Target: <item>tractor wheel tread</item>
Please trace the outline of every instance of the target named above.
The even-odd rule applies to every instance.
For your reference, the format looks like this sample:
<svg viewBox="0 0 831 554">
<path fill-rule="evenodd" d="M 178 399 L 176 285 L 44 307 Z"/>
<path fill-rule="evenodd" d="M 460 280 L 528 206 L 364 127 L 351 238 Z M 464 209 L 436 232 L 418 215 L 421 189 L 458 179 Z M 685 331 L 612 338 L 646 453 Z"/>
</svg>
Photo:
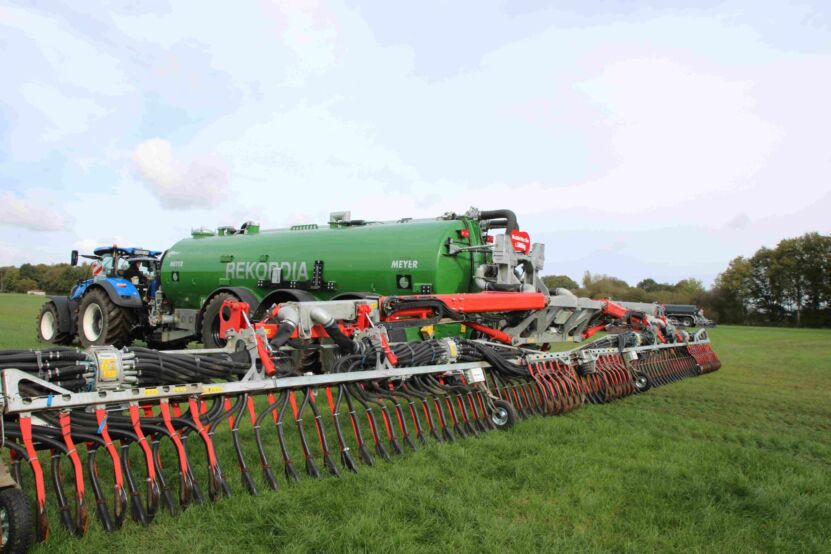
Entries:
<svg viewBox="0 0 831 554">
<path fill-rule="evenodd" d="M 59 314 L 54 302 L 50 301 L 45 303 L 44 303 L 36 318 L 37 338 L 40 342 L 46 342 L 59 345 L 67 345 L 72 343 L 74 337 L 69 333 L 63 333 L 56 329 L 55 334 L 52 338 L 47 339 L 41 335 L 41 320 L 46 312 L 51 312 L 57 328 L 59 324 Z"/>
<path fill-rule="evenodd" d="M 93 290 L 83 297 L 80 304 L 77 323 L 78 335 L 82 345 L 86 347 L 93 345 L 112 345 L 119 348 L 132 344 L 131 332 L 132 328 L 132 315 L 126 310 L 114 304 L 104 290 Z M 94 303 L 98 305 L 104 317 L 102 332 L 103 340 L 91 341 L 84 336 L 83 317 L 86 307 Z"/>
</svg>

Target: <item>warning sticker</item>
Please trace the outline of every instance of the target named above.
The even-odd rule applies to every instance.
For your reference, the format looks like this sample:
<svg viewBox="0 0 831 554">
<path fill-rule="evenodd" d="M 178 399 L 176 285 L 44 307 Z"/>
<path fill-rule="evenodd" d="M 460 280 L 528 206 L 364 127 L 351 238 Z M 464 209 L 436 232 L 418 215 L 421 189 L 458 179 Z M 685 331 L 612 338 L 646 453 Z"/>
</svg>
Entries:
<svg viewBox="0 0 831 554">
<path fill-rule="evenodd" d="M 99 370 L 99 379 L 109 381 L 118 380 L 118 358 L 116 354 L 98 354 Z"/>
</svg>

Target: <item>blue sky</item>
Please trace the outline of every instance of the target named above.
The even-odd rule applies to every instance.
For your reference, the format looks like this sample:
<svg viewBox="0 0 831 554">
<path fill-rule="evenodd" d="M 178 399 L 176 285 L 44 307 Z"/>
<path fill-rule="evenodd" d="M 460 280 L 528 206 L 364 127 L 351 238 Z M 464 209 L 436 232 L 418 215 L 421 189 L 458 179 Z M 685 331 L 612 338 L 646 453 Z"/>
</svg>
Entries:
<svg viewBox="0 0 831 554">
<path fill-rule="evenodd" d="M 239 224 L 252 218 L 267 227 L 326 221 L 329 211 L 349 210 L 359 219 L 429 217 L 474 206 L 484 209 L 512 208 L 534 240 L 546 243 L 546 271 L 580 277 L 584 271 L 613 274 L 633 282 L 648 277 L 671 281 L 693 276 L 710 283 L 732 257 L 807 231 L 831 232 L 831 109 L 831 16 L 827 3 L 698 2 L 698 9 L 656 8 L 641 2 L 307 2 L 73 2 L 0 2 L 0 265 L 66 260 L 69 250 L 114 242 L 164 249 L 196 227 Z"/>
</svg>

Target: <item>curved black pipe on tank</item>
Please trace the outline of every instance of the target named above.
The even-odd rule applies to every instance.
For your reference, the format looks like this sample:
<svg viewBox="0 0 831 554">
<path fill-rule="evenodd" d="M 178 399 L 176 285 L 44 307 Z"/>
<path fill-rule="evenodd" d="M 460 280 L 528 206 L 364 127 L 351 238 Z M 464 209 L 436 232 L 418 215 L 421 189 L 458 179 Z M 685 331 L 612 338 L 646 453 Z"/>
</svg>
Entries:
<svg viewBox="0 0 831 554">
<path fill-rule="evenodd" d="M 499 210 L 481 211 L 479 217 L 480 221 L 490 221 L 500 219 L 504 219 L 506 232 L 509 233 L 512 231 L 519 230 L 516 214 L 512 210 L 503 209 Z"/>
</svg>

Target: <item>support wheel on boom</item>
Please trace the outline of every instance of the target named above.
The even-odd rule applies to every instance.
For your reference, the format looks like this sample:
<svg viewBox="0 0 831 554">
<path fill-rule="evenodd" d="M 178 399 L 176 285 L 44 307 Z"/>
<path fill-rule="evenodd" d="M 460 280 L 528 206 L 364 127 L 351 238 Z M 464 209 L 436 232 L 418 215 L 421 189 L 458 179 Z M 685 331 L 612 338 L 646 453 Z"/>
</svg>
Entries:
<svg viewBox="0 0 831 554">
<path fill-rule="evenodd" d="M 61 332 L 59 322 L 59 312 L 54 302 L 51 301 L 44 303 L 37 318 L 37 323 L 38 339 L 43 342 L 47 342 L 60 345 L 69 345 L 73 340 L 73 336 L 69 333 Z"/>
<path fill-rule="evenodd" d="M 33 523 L 32 512 L 27 495 L 20 489 L 16 487 L 9 487 L 0 491 L 0 550 L 4 554 L 10 553 L 23 554 L 29 550 L 33 541 Z"/>
<path fill-rule="evenodd" d="M 645 373 L 635 372 L 634 375 L 634 379 L 633 383 L 637 392 L 645 392 L 650 389 L 652 385 L 648 377 Z"/>
<path fill-rule="evenodd" d="M 490 414 L 490 419 L 495 428 L 499 430 L 506 430 L 512 427 L 518 418 L 518 415 L 515 406 L 509 402 L 499 399 L 493 401 L 493 408 Z"/>
<path fill-rule="evenodd" d="M 106 345 L 112 345 L 119 348 L 129 345 L 132 341 L 131 333 L 132 323 L 132 315 L 127 310 L 115 305 L 104 290 L 97 289 L 89 292 L 82 299 L 79 308 L 77 324 L 78 336 L 83 347 Z"/>
</svg>

